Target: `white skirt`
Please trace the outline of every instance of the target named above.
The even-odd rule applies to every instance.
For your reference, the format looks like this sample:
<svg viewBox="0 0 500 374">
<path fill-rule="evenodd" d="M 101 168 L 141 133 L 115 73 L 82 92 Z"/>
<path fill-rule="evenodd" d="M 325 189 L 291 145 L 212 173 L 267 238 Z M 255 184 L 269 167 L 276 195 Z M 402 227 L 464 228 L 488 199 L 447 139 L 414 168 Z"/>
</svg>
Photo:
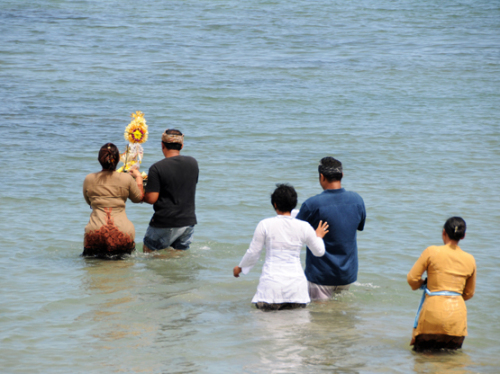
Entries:
<svg viewBox="0 0 500 374">
<path fill-rule="evenodd" d="M 311 300 L 308 293 L 308 286 L 306 277 L 303 273 L 292 276 L 283 275 L 279 276 L 275 275 L 271 276 L 264 272 L 260 278 L 256 293 L 252 299 L 252 303 L 262 302 L 269 303 L 301 303 L 305 304 L 310 302 Z"/>
</svg>

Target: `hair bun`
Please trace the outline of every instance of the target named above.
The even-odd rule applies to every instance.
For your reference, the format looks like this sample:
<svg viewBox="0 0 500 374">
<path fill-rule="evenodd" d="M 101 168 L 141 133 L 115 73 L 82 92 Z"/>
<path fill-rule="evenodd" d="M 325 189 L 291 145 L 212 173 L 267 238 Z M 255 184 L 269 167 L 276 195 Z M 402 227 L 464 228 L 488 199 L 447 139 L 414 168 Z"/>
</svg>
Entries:
<svg viewBox="0 0 500 374">
<path fill-rule="evenodd" d="M 446 222 L 444 226 L 445 231 L 448 236 L 450 239 L 458 241 L 464 238 L 466 230 L 466 222 L 460 217 L 450 217 Z"/>
</svg>

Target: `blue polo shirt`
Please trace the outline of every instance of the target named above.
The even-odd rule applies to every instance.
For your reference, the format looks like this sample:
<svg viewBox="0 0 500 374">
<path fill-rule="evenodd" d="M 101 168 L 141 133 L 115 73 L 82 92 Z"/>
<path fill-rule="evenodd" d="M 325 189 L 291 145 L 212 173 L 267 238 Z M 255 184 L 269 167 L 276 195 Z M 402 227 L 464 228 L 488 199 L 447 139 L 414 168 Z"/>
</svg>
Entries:
<svg viewBox="0 0 500 374">
<path fill-rule="evenodd" d="M 310 282 L 322 285 L 346 285 L 357 281 L 358 266 L 357 245 L 356 236 L 358 231 L 363 231 L 366 217 L 366 212 L 363 200 L 359 194 L 342 189 L 325 190 L 321 193 L 306 200 L 302 205 L 296 218 L 309 222 L 316 230 L 320 220 L 329 224 L 328 232 L 324 238 L 326 251 L 323 257 L 315 257 L 307 247 L 305 275 Z"/>
</svg>

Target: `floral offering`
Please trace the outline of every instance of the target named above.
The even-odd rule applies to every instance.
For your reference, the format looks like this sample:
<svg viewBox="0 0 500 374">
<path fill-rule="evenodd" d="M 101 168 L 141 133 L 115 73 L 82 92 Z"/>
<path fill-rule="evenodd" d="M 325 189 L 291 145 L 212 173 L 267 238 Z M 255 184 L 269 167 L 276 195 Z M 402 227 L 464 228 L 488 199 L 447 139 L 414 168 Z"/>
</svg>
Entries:
<svg viewBox="0 0 500 374">
<path fill-rule="evenodd" d="M 141 144 L 146 142 L 148 138 L 148 127 L 145 120 L 144 115 L 141 111 L 136 111 L 136 113 L 132 113 L 131 116 L 133 119 L 127 127 L 126 127 L 124 135 L 125 139 L 129 141 L 129 143 L 134 144 Z"/>
<path fill-rule="evenodd" d="M 129 143 L 126 147 L 125 152 L 120 155 L 120 160 L 124 165 L 116 171 L 120 172 L 126 172 L 134 167 L 138 169 L 143 157 L 143 147 L 140 145 L 147 141 L 148 137 L 148 128 L 144 115 L 141 111 L 137 111 L 131 114 L 132 120 L 125 129 L 124 137 Z M 147 174 L 143 172 L 143 178 L 147 178 Z"/>
</svg>

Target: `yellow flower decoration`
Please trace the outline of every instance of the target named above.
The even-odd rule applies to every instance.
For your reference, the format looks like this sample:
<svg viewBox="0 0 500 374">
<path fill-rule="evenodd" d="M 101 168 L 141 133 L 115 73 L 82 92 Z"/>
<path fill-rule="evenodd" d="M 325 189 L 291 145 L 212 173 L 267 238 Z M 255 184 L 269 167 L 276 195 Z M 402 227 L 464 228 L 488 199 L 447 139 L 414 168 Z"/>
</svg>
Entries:
<svg viewBox="0 0 500 374">
<path fill-rule="evenodd" d="M 148 137 L 148 126 L 146 125 L 146 121 L 142 112 L 136 110 L 136 113 L 132 113 L 131 116 L 133 119 L 130 123 L 126 128 L 124 134 L 125 139 L 131 143 L 143 143 L 147 141 Z"/>
</svg>

